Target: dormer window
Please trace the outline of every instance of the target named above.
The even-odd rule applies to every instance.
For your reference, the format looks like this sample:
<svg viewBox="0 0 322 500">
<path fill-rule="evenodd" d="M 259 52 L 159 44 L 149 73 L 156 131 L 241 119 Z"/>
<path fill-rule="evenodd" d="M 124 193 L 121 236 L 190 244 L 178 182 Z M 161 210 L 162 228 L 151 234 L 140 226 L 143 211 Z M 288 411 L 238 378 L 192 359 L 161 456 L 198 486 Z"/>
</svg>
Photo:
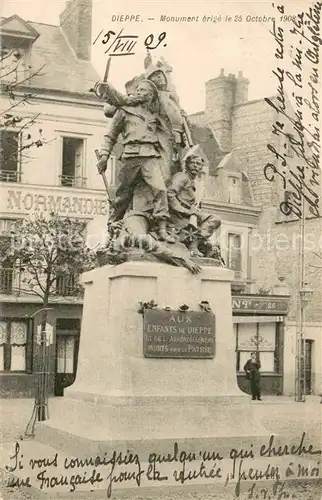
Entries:
<svg viewBox="0 0 322 500">
<path fill-rule="evenodd" d="M 241 201 L 241 179 L 239 176 L 235 175 L 228 175 L 228 201 L 231 203 L 240 203 Z"/>
<path fill-rule="evenodd" d="M 28 76 L 28 60 L 26 49 L 20 48 L 13 48 L 3 47 L 0 65 L 0 73 L 1 79 L 3 83 L 12 84 L 24 81 Z"/>
<path fill-rule="evenodd" d="M 32 45 L 38 37 L 39 34 L 32 26 L 17 15 L 14 15 L 6 19 L 2 19 L 0 25 L 0 33 L 2 45 L 1 50 L 1 67 L 0 72 L 2 81 L 11 84 L 24 81 L 24 85 L 28 83 L 28 75 L 30 64 L 30 53 Z"/>
</svg>

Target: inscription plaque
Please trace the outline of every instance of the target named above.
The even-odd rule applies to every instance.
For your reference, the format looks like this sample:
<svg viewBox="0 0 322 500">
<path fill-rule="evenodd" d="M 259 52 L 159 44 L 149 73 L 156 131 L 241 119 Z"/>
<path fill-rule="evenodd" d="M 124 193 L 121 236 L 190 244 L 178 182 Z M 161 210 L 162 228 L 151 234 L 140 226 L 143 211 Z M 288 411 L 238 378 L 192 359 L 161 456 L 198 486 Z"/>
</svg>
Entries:
<svg viewBox="0 0 322 500">
<path fill-rule="evenodd" d="M 144 315 L 143 342 L 143 352 L 145 357 L 162 358 L 193 358 L 210 359 L 214 357 L 215 351 L 215 318 L 214 314 L 205 312 L 193 312 L 147 310 Z"/>
</svg>

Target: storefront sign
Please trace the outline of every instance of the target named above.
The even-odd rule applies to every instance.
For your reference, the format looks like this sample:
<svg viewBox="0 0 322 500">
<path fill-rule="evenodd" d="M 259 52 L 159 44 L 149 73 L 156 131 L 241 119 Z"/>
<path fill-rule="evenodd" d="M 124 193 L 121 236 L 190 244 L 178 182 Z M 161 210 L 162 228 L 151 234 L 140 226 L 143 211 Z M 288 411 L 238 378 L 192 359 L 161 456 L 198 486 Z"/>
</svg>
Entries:
<svg viewBox="0 0 322 500">
<path fill-rule="evenodd" d="M 233 312 L 257 313 L 262 314 L 287 314 L 288 308 L 289 300 L 284 297 L 268 296 L 246 296 L 238 296 L 232 297 L 232 306 Z"/>
<path fill-rule="evenodd" d="M 202 312 L 158 311 L 154 310 L 147 310 L 144 315 L 144 324 L 143 351 L 145 357 L 168 358 L 201 358 L 205 359 L 214 357 L 215 349 L 215 317 L 212 313 Z"/>
<path fill-rule="evenodd" d="M 108 207 L 104 196 L 101 199 L 89 196 L 83 196 L 59 194 L 47 194 L 43 188 L 39 193 L 36 191 L 14 190 L 12 189 L 7 191 L 6 202 L 6 206 L 4 206 L 2 211 L 12 213 L 25 213 L 38 211 L 42 212 L 55 213 L 59 215 L 73 215 L 78 216 L 82 215 L 89 216 L 106 215 Z"/>
</svg>

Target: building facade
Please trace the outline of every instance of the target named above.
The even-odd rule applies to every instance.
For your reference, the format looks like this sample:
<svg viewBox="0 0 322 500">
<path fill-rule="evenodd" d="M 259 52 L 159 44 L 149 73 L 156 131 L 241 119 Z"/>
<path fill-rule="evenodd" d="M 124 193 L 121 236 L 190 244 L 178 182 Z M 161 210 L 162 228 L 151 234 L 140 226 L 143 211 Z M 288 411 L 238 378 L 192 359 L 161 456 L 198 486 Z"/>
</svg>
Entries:
<svg viewBox="0 0 322 500">
<path fill-rule="evenodd" d="M 278 157 L 272 151 L 283 151 L 289 165 L 296 167 L 298 163 L 289 138 L 294 131 L 286 123 L 283 134 L 276 134 L 276 122 L 280 119 L 274 105 L 277 101 L 275 96 L 269 98 L 273 106 L 261 99 L 248 101 L 248 81 L 241 72 L 236 76 L 232 74 L 226 75 L 222 69 L 220 75 L 206 83 L 206 110 L 189 116 L 190 123 L 206 126 L 210 129 L 218 145 L 220 161 L 211 166 L 204 202 L 215 207 L 217 199 L 222 203 L 225 198 L 233 214 L 229 227 L 232 233 L 220 238 L 221 246 L 225 249 L 228 266 L 237 269 L 239 284 L 233 283 L 233 294 L 238 291 L 239 297 L 233 296 L 235 330 L 236 334 L 236 362 L 239 384 L 245 390 L 247 386 L 243 372 L 243 366 L 247 351 L 259 350 L 262 366 L 262 383 L 264 392 L 276 394 L 294 395 L 297 374 L 296 369 L 297 340 L 299 331 L 299 281 L 301 229 L 298 217 L 284 215 L 280 209 L 280 204 L 288 201 L 288 192 L 278 180 Z M 305 310 L 304 334 L 305 352 L 305 390 L 307 394 L 321 394 L 321 360 L 322 306 L 321 287 L 322 225 L 320 216 L 313 216 L 307 209 L 305 213 L 304 252 L 305 280 L 313 293 Z M 245 215 L 245 201 L 256 215 L 251 223 Z M 236 303 L 246 304 L 242 317 L 236 309 Z M 260 304 L 255 311 L 253 299 Z M 227 223 L 224 219 L 223 230 Z M 232 251 L 236 259 L 232 260 Z M 235 224 L 242 219 L 242 224 Z"/>
<path fill-rule="evenodd" d="M 12 82 L 21 82 L 16 92 L 16 100 L 28 94 L 23 104 L 15 109 L 15 113 L 30 122 L 24 131 L 17 127 L 1 127 L 1 154 L 3 159 L 0 169 L 0 225 L 1 237 L 7 236 L 15 220 L 40 212 L 46 214 L 55 213 L 86 220 L 106 219 L 108 207 L 102 179 L 97 173 L 95 151 L 100 146 L 106 125 L 101 105 L 90 90 L 99 78 L 90 61 L 92 0 L 76 0 L 68 3 L 60 18 L 60 26 L 28 22 L 15 15 L 1 21 L 2 47 L 9 53 L 19 54 L 19 65 L 14 65 L 7 78 Z M 0 273 L 0 297 L 1 309 L 0 332 L 0 392 L 2 396 L 32 396 L 35 388 L 35 339 L 43 315 L 38 312 L 41 307 L 41 299 L 23 286 L 19 268 L 2 262 Z M 76 295 L 76 276 L 65 276 L 57 280 L 55 292 L 51 298 L 47 320 L 52 332 L 52 343 L 50 356 L 51 392 L 61 396 L 63 387 L 71 384 L 76 372 L 82 305 L 82 299 Z M 10 113 L 12 98 L 2 86 L 2 111 Z M 36 141 L 40 128 L 43 145 L 28 147 L 29 134 Z M 113 177 L 114 160 L 112 157 L 109 167 L 109 175 Z M 97 243 L 101 235 L 93 234 L 92 242 Z"/>
</svg>

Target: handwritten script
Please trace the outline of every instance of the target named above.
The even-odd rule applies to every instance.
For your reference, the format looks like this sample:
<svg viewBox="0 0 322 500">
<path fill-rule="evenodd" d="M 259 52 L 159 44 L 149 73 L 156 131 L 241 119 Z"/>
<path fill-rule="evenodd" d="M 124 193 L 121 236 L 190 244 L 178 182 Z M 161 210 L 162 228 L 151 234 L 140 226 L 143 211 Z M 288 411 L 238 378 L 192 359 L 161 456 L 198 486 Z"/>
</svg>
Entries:
<svg viewBox="0 0 322 500">
<path fill-rule="evenodd" d="M 312 479 L 320 477 L 320 465 L 321 451 L 308 442 L 304 431 L 299 441 L 292 445 L 280 444 L 274 435 L 269 436 L 261 445 L 250 444 L 243 448 L 227 448 L 226 451 L 201 449 L 197 451 L 187 451 L 175 441 L 167 452 L 153 451 L 140 454 L 130 450 L 105 452 L 99 455 L 87 457 L 72 457 L 56 452 L 51 456 L 35 457 L 24 442 L 16 442 L 13 449 L 9 454 L 8 463 L 5 468 L 7 476 L 2 478 L 2 483 L 10 487 L 23 486 L 27 488 L 33 486 L 45 492 L 52 491 L 82 491 L 105 490 L 107 498 L 111 497 L 113 488 L 136 488 L 161 485 L 173 486 L 178 485 L 209 484 L 233 487 L 234 496 L 241 497 L 242 490 L 246 488 L 247 498 L 265 498 L 269 491 L 272 498 L 287 498 L 287 479 Z M 271 481 L 270 486 L 263 487 L 263 481 Z M 261 492 L 259 497 L 258 488 Z"/>
<path fill-rule="evenodd" d="M 274 21 L 271 33 L 276 43 L 275 54 L 277 65 L 273 72 L 277 82 L 277 98 L 264 100 L 277 112 L 277 118 L 272 127 L 273 140 L 267 146 L 271 154 L 272 160 L 264 166 L 264 176 L 269 182 L 279 180 L 282 185 L 283 198 L 280 203 L 280 209 L 283 215 L 298 219 L 302 218 L 302 214 L 316 217 L 320 217 L 319 182 L 320 175 L 319 162 L 320 158 L 319 101 L 319 92 L 321 84 L 319 62 L 319 49 L 321 44 L 320 27 L 320 18 L 322 2 L 317 2 L 305 12 L 301 12 L 292 18 L 291 26 L 285 30 L 283 24 L 278 24 L 278 16 Z M 285 6 L 272 4 L 280 13 L 284 15 Z"/>
<path fill-rule="evenodd" d="M 123 29 L 117 34 L 114 30 L 109 30 L 105 32 L 102 29 L 94 40 L 93 45 L 100 39 L 101 43 L 106 46 L 107 46 L 105 52 L 109 54 L 109 56 L 123 56 L 136 55 L 134 50 L 137 44 L 139 37 L 136 35 L 129 35 L 123 34 Z M 149 50 L 153 50 L 159 47 L 162 42 L 166 39 L 166 32 L 162 32 L 157 36 L 150 33 L 144 40 L 144 46 Z M 165 42 L 162 46 L 166 46 Z"/>
</svg>

